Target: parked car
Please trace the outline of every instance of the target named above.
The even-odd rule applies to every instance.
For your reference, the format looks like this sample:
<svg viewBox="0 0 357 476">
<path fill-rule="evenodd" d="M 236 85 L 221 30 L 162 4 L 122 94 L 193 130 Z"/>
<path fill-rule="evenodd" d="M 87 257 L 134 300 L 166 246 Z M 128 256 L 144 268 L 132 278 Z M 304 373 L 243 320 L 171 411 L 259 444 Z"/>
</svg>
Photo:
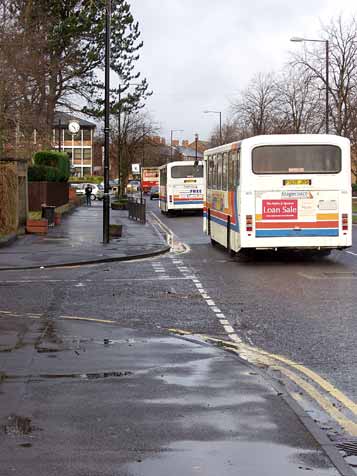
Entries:
<svg viewBox="0 0 357 476">
<path fill-rule="evenodd" d="M 91 199 L 92 201 L 98 199 L 98 200 L 102 200 L 104 195 L 104 188 L 99 184 L 100 185 L 89 183 L 74 183 L 70 185 L 72 186 L 70 187 L 75 188 L 77 196 L 78 195 L 85 195 L 85 189 L 89 184 L 92 188 L 92 190 Z"/>
<path fill-rule="evenodd" d="M 155 198 L 159 198 L 159 188 L 158 186 L 155 186 L 151 187 L 149 194 L 150 194 L 150 200 L 153 200 Z"/>
<path fill-rule="evenodd" d="M 129 180 L 129 181 L 127 185 L 127 192 L 129 193 L 136 192 L 140 191 L 140 181 L 136 180 Z"/>
</svg>

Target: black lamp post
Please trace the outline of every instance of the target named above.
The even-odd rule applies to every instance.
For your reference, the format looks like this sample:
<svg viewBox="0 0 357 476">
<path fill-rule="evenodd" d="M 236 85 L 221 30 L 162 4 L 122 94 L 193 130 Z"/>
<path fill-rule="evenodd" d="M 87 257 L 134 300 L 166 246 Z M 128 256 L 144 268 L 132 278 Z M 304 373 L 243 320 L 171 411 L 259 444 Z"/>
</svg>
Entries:
<svg viewBox="0 0 357 476">
<path fill-rule="evenodd" d="M 325 43 L 325 81 L 326 85 L 325 96 L 325 131 L 327 135 L 329 132 L 329 40 L 310 39 L 298 37 L 292 37 L 289 41 L 296 42 L 314 42 Z"/>
<path fill-rule="evenodd" d="M 205 110 L 204 113 L 212 113 L 219 114 L 219 135 L 220 145 L 222 145 L 222 115 L 221 111 Z"/>
<path fill-rule="evenodd" d="M 109 235 L 110 208 L 109 188 L 109 131 L 110 133 L 109 124 L 109 106 L 110 70 L 110 30 L 111 8 L 111 0 L 107 0 L 106 5 L 105 39 L 105 124 L 104 133 L 105 137 L 104 146 L 104 185 L 103 208 L 103 243 L 109 243 L 110 238 Z"/>
<path fill-rule="evenodd" d="M 198 137 L 199 137 L 197 133 L 195 135 L 195 161 L 194 166 L 197 167 L 198 165 Z"/>
</svg>

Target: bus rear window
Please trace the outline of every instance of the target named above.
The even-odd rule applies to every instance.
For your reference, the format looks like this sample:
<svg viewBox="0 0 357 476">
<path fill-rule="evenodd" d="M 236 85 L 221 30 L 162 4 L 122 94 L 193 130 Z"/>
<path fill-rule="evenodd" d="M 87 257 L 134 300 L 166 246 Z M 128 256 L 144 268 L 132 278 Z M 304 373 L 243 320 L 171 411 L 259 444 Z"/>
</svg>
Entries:
<svg viewBox="0 0 357 476">
<path fill-rule="evenodd" d="M 324 173 L 337 173 L 341 171 L 341 151 L 339 147 L 331 145 L 268 145 L 266 146 L 259 146 L 253 149 L 252 154 L 252 166 L 254 174 L 291 174 Z"/>
<path fill-rule="evenodd" d="M 199 165 L 198 167 L 194 167 L 193 165 L 185 165 L 181 166 L 176 166 L 172 167 L 171 172 L 171 177 L 174 178 L 180 178 L 199 177 L 203 177 L 203 165 Z"/>
</svg>

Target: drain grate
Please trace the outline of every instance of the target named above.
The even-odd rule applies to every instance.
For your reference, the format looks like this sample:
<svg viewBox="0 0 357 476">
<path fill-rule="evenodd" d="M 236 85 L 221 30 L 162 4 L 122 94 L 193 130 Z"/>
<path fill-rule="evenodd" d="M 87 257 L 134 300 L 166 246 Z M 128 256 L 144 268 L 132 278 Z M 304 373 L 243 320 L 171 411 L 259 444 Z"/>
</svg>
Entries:
<svg viewBox="0 0 357 476">
<path fill-rule="evenodd" d="M 340 442 L 336 444 L 336 447 L 340 450 L 344 451 L 346 454 L 346 456 L 357 456 L 357 440 L 349 440 L 341 442 Z"/>
</svg>

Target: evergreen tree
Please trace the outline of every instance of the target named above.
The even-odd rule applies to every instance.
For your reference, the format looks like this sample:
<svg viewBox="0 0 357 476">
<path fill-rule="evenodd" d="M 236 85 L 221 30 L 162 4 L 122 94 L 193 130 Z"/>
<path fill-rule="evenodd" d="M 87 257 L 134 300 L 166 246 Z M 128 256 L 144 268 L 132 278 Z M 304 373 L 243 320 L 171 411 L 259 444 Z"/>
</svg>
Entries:
<svg viewBox="0 0 357 476">
<path fill-rule="evenodd" d="M 18 62 L 16 75 L 22 92 L 19 110 L 32 111 L 31 117 L 32 127 L 41 130 L 45 130 L 49 139 L 53 123 L 55 108 L 62 106 L 72 106 L 75 101 L 87 104 L 76 109 L 101 117 L 103 108 L 104 85 L 100 77 L 100 71 L 104 66 L 106 0 L 0 0 L 0 6 L 11 13 L 12 29 L 16 38 L 15 44 L 18 51 L 20 45 L 24 61 Z M 139 26 L 132 16 L 129 3 L 125 0 L 112 0 L 111 27 L 111 69 L 119 75 L 122 90 L 132 81 L 138 84 L 126 100 L 130 108 L 137 109 L 142 105 L 149 94 L 147 80 L 140 78 L 140 73 L 135 71 L 135 63 L 139 57 L 138 52 L 143 44 L 140 40 Z M 117 113 L 118 107 L 117 90 L 112 90 L 112 110 Z"/>
</svg>

